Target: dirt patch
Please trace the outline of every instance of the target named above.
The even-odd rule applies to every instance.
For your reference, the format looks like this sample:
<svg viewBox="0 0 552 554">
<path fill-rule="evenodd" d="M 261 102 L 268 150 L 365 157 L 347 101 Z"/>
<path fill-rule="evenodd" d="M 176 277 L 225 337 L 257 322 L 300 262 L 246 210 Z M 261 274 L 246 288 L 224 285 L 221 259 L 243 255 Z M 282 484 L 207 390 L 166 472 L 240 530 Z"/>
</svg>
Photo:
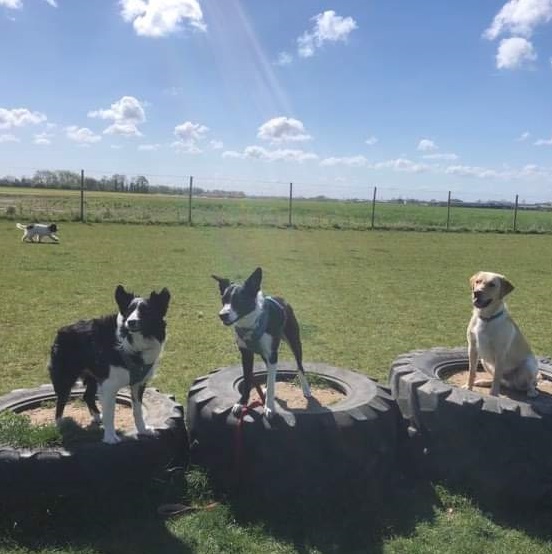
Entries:
<svg viewBox="0 0 552 554">
<path fill-rule="evenodd" d="M 64 412 L 64 418 L 70 418 L 81 428 L 86 429 L 91 425 L 91 418 L 88 409 L 85 404 L 79 401 L 67 402 Z M 115 412 L 115 426 L 117 430 L 124 432 L 135 432 L 133 415 L 131 407 L 117 402 Z M 54 422 L 54 418 L 55 410 L 54 406 L 47 405 L 27 410 L 22 412 L 30 418 L 33 425 L 50 424 Z"/>
<path fill-rule="evenodd" d="M 462 387 L 467 383 L 468 375 L 468 369 L 453 373 L 447 376 L 444 381 L 454 386 Z M 527 400 L 527 396 L 525 393 L 501 387 L 501 397 L 507 397 L 516 400 Z M 552 380 L 542 378 L 538 380 L 537 389 L 546 395 L 552 395 Z M 472 390 L 484 395 L 489 395 L 490 391 L 490 387 L 482 387 L 474 386 Z M 476 378 L 486 378 L 491 377 L 489 373 L 481 371 L 477 371 Z"/>
<path fill-rule="evenodd" d="M 309 401 L 304 397 L 300 386 L 294 384 L 289 382 L 277 382 L 275 394 L 277 402 L 286 409 L 308 409 L 309 405 Z M 311 394 L 319 406 L 329 406 L 342 400 L 345 396 L 342 392 L 333 388 L 323 387 L 311 386 Z M 250 402 L 258 401 L 259 397 L 256 389 L 252 389 Z"/>
</svg>

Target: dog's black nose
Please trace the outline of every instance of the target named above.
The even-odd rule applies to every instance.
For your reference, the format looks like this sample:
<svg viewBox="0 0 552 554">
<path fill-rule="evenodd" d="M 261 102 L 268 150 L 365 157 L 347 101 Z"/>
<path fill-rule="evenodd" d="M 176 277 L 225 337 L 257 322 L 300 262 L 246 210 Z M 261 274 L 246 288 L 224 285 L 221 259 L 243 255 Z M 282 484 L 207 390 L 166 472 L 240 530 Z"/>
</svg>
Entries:
<svg viewBox="0 0 552 554">
<path fill-rule="evenodd" d="M 224 322 L 228 321 L 228 319 L 229 315 L 226 313 L 220 314 L 219 312 L 219 318 L 220 318 L 222 322 Z"/>
<path fill-rule="evenodd" d="M 480 299 L 483 293 L 481 292 L 483 291 L 477 290 L 476 292 L 475 290 L 473 294 L 476 299 Z"/>
</svg>

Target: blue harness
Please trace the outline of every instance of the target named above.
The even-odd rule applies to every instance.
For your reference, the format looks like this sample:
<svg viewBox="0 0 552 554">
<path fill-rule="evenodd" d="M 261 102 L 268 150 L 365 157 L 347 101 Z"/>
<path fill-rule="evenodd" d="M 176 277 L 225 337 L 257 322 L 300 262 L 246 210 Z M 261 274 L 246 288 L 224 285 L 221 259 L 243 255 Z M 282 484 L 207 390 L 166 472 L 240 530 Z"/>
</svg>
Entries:
<svg viewBox="0 0 552 554">
<path fill-rule="evenodd" d="M 284 308 L 278 301 L 268 295 L 264 300 L 260 316 L 257 318 L 255 327 L 252 329 L 243 329 L 237 326 L 234 328 L 237 335 L 246 346 L 250 350 L 260 355 L 262 354 L 260 339 L 266 331 L 268 326 L 269 320 L 275 321 L 278 325 L 279 330 L 283 329 L 285 322 L 285 312 Z"/>
</svg>

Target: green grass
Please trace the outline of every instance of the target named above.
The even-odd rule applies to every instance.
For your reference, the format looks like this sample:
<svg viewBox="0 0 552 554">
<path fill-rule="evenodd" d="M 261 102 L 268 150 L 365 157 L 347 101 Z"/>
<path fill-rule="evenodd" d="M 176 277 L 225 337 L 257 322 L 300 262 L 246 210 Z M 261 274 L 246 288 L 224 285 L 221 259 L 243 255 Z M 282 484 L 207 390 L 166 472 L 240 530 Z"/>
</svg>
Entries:
<svg viewBox="0 0 552 554">
<path fill-rule="evenodd" d="M 178 196 L 150 194 L 111 193 L 92 191 L 85 194 L 85 212 L 87 221 L 92 223 L 109 222 L 155 224 L 187 224 L 189 208 L 187 195 Z M 192 203 L 192 218 L 194 225 L 256 227 L 261 226 L 284 227 L 289 224 L 289 204 L 287 198 L 225 199 L 194 197 Z M 0 218 L 8 218 L 14 221 L 74 221 L 80 218 L 80 192 L 44 189 L 25 189 L 0 187 Z M 293 200 L 292 224 L 298 228 L 328 229 L 366 229 L 371 227 L 371 202 L 305 200 L 297 198 Z M 447 207 L 415 205 L 409 204 L 403 205 L 377 202 L 374 223 L 376 228 L 394 229 L 441 230 L 446 229 Z M 513 229 L 513 211 L 509 209 L 466 208 L 452 205 L 450 223 L 450 230 L 507 232 Z M 552 212 L 519 210 L 518 215 L 517 231 L 531 233 L 552 233 Z"/>
<path fill-rule="evenodd" d="M 10 412 L 2 412 L 0 415 L 0 445 L 5 446 L 10 446 L 16 448 L 32 448 L 53 447 L 61 444 L 62 438 L 54 422 L 50 424 L 33 425 L 29 417 L 23 414 L 18 414 Z"/>
<path fill-rule="evenodd" d="M 548 236 L 530 235 L 460 234 L 233 228 L 64 224 L 60 232 L 61 244 L 23 244 L 11 221 L 0 221 L 0 280 L 3 292 L 0 313 L 1 392 L 48 382 L 46 366 L 50 345 L 58 326 L 114 310 L 113 290 L 118 282 L 142 294 L 167 285 L 172 295 L 168 316 L 168 340 L 160 370 L 153 384 L 184 402 L 191 380 L 216 368 L 239 362 L 230 331 L 220 326 L 218 287 L 209 275 L 215 273 L 237 279 L 245 278 L 258 264 L 264 268 L 263 290 L 271 294 L 281 294 L 291 301 L 301 323 L 306 361 L 318 361 L 358 370 L 384 382 L 393 357 L 409 349 L 463 345 L 470 311 L 468 277 L 480 268 L 505 273 L 517 288 L 508 300 L 511 312 L 538 354 L 552 354 L 549 309 L 552 274 L 546 265 L 552 256 L 552 242 Z M 466 494 L 426 483 L 404 483 L 387 501 L 374 506 L 355 502 L 341 510 L 328 505 L 329 518 L 308 523 L 290 513 L 264 517 L 249 508 L 224 502 L 217 507 L 163 522 L 154 514 L 159 502 L 180 499 L 204 505 L 212 495 L 197 471 L 187 481 L 153 491 L 145 485 L 139 500 L 116 496 L 107 503 L 90 499 L 76 505 L 62 499 L 40 511 L 39 504 L 4 516 L 0 545 L 4 552 L 75 552 L 322 553 L 353 552 L 414 553 L 552 553 L 551 511 L 508 510 L 477 503 Z M 283 347 L 281 358 L 291 359 L 290 351 Z"/>
</svg>

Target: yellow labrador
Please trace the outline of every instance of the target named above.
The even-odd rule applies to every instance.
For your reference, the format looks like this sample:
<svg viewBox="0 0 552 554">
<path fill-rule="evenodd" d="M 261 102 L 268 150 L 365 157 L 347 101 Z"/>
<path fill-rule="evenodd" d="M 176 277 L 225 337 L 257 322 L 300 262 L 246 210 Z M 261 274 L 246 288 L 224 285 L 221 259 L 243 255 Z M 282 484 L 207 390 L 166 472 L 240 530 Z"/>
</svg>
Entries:
<svg viewBox="0 0 552 554">
<path fill-rule="evenodd" d="M 471 390 L 474 384 L 478 386 L 491 386 L 491 396 L 499 396 L 501 384 L 508 388 L 527 392 L 527 397 L 534 397 L 538 395 L 536 388 L 538 372 L 538 365 L 528 343 L 509 314 L 503 298 L 515 288 L 503 275 L 489 272 L 478 272 L 470 278 L 472 294 L 473 313 L 467 329 L 467 335 L 469 354 L 469 375 L 466 387 Z M 480 360 L 483 367 L 493 378 L 475 379 L 478 360 Z"/>
</svg>

